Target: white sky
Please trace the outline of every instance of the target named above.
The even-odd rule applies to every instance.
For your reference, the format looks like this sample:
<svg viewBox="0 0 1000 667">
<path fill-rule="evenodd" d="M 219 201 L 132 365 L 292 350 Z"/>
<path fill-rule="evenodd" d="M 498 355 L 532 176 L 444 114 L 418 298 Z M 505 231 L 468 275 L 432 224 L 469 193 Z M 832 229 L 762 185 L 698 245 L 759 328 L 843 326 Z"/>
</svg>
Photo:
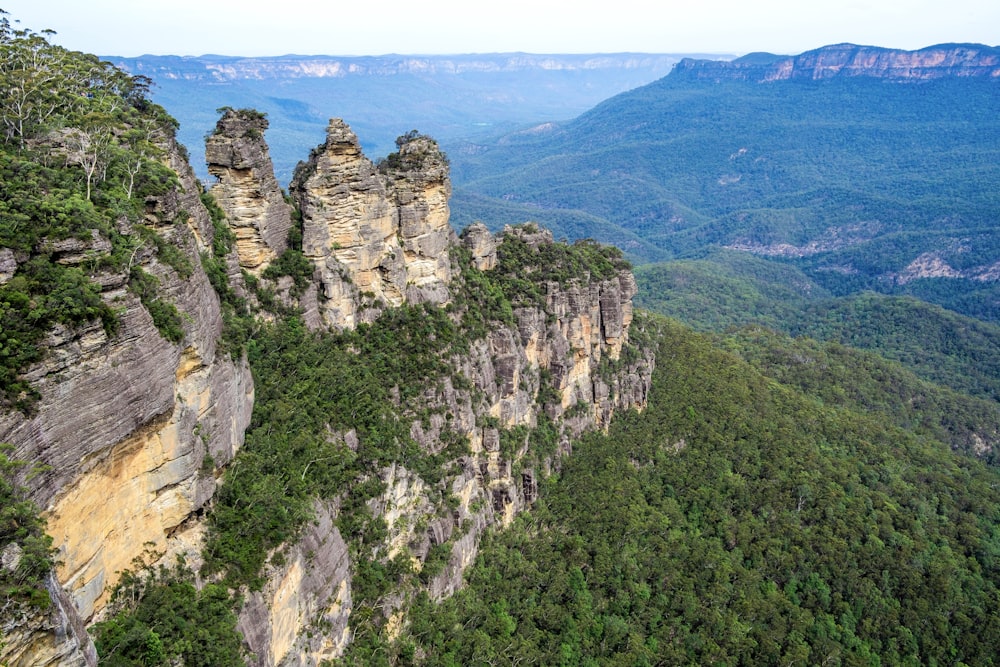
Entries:
<svg viewBox="0 0 1000 667">
<path fill-rule="evenodd" d="M 667 53 L 743 53 L 760 50 L 791 55 L 832 43 L 847 42 L 911 50 L 946 41 L 1000 44 L 1000 0 L 844 0 L 840 2 L 797 0 L 506 0 L 488 3 L 471 0 L 287 0 L 280 2 L 253 0 L 0 0 L 0 4 L 23 28 L 56 30 L 53 42 L 68 48 L 109 56 L 152 54 L 199 55 L 208 53 L 251 56 L 294 54 L 362 55 L 479 53 L 520 51 L 536 53 L 591 53 L 629 51 Z"/>
</svg>

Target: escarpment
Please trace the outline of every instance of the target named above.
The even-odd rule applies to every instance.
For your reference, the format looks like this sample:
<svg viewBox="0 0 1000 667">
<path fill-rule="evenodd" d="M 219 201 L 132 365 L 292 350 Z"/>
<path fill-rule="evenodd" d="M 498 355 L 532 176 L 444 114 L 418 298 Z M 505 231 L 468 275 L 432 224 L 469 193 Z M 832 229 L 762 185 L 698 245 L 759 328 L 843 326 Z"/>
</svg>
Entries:
<svg viewBox="0 0 1000 667">
<path fill-rule="evenodd" d="M 29 412 L 11 410 L 0 413 L 0 441 L 13 446 L 12 456 L 43 472 L 23 479 L 32 499 L 44 512 L 57 560 L 50 612 L 64 616 L 54 629 L 47 620 L 4 629 L 3 658 L 14 664 L 94 664 L 93 645 L 81 631 L 84 623 L 100 613 L 120 576 L 146 548 L 161 554 L 184 546 L 186 530 L 215 492 L 218 471 L 232 459 L 242 442 L 253 404 L 253 386 L 247 362 L 227 356 L 218 348 L 222 324 L 219 299 L 202 268 L 199 253 L 212 245 L 213 227 L 198 195 L 202 190 L 171 136 L 159 137 L 164 163 L 173 165 L 176 185 L 145 200 L 145 214 L 137 220 L 119 218 L 116 243 L 125 245 L 125 263 L 99 262 L 113 250 L 106 236 L 94 232 L 91 242 L 73 242 L 72 252 L 58 253 L 58 262 L 88 271 L 100 290 L 100 298 L 117 312 L 117 328 L 110 333 L 98 319 L 51 329 L 43 340 L 45 355 L 22 375 L 39 396 Z M 149 309 L 167 309 L 176 308 L 175 330 L 167 332 Z"/>
<path fill-rule="evenodd" d="M 1000 76 L 1000 49 L 979 44 L 943 44 L 912 51 L 848 44 L 836 44 L 805 52 L 796 56 L 781 56 L 765 53 L 755 53 L 730 61 L 701 60 L 685 58 L 675 66 L 674 73 L 678 76 L 710 80 L 742 80 L 756 82 L 769 82 L 787 80 L 823 80 L 836 78 L 857 77 L 881 79 L 900 82 L 912 82 L 955 77 L 995 79 Z"/>
<path fill-rule="evenodd" d="M 539 483 L 585 430 L 605 427 L 616 411 L 644 408 L 654 362 L 651 349 L 632 335 L 635 280 L 619 252 L 587 242 L 567 246 L 533 225 L 509 227 L 496 237 L 478 223 L 458 237 L 448 223 L 448 162 L 432 139 L 413 132 L 399 138 L 398 151 L 376 165 L 363 155 L 353 132 L 340 120 L 331 121 L 325 142 L 298 169 L 289 191 L 298 216 L 276 187 L 263 137 L 267 121 L 252 112 L 229 110 L 207 141 L 216 211 L 175 145 L 164 139 L 164 159 L 177 181 L 146 201 L 142 220 L 119 221 L 119 233 L 129 239 L 127 262 L 94 272 L 103 300 L 118 312 L 117 330 L 109 330 L 98 320 L 48 331 L 44 359 L 23 373 L 40 398 L 30 413 L 7 411 L 0 418 L 0 441 L 12 443 L 17 458 L 46 466 L 25 484 L 44 513 L 58 553 L 52 599 L 57 602 L 44 621 L 4 631 L 10 664 L 94 664 L 94 648 L 82 627 L 130 610 L 110 601 L 123 572 L 138 565 L 183 559 L 198 587 L 228 585 L 242 598 L 235 622 L 250 665 L 313 665 L 342 656 L 365 632 L 394 637 L 406 631 L 409 605 L 422 590 L 438 600 L 458 590 L 486 529 L 505 526 L 538 499 Z M 324 400 L 350 409 L 321 409 L 316 441 L 296 432 L 288 436 L 313 444 L 290 469 L 270 469 L 276 501 L 291 487 L 315 488 L 285 540 L 259 556 L 259 570 L 233 580 L 215 549 L 211 566 L 193 575 L 223 530 L 214 517 L 227 507 L 241 517 L 257 500 L 225 497 L 234 475 L 253 468 L 241 456 L 264 458 L 262 438 L 245 436 L 248 428 L 283 433 L 289 426 L 250 415 L 262 392 L 289 424 Z M 248 362 L 224 331 L 250 332 L 258 364 L 270 354 L 286 360 L 278 372 L 292 379 L 304 374 L 287 340 L 263 334 L 274 328 L 296 337 L 300 321 L 316 332 L 302 338 L 327 346 L 325 355 L 343 355 L 352 382 L 362 374 L 383 393 L 351 393 L 364 386 L 320 381 L 322 398 L 303 396 L 303 384 L 283 394 L 251 377 Z M 122 240 L 95 234 L 58 245 L 58 261 L 83 265 Z M 15 276 L 21 256 L 0 252 L 0 267 Z M 176 309 L 177 317 L 163 324 L 164 303 Z M 313 482 L 337 474 L 338 484 Z"/>
<path fill-rule="evenodd" d="M 476 555 L 484 529 L 505 525 L 537 499 L 539 482 L 571 448 L 571 439 L 588 429 L 604 427 L 617 410 L 644 407 L 653 365 L 652 351 L 629 341 L 635 281 L 619 254 L 589 243 L 567 246 L 533 225 L 507 228 L 496 238 L 481 224 L 471 226 L 459 240 L 448 224 L 449 183 L 446 160 L 432 140 L 413 132 L 398 139 L 398 151 L 377 165 L 363 156 L 356 136 L 341 120 L 331 120 L 326 139 L 298 169 L 289 190 L 301 213 L 302 255 L 310 262 L 324 327 L 346 331 L 367 323 L 377 328 L 388 309 L 421 303 L 450 312 L 445 322 L 426 316 L 468 341 L 458 346 L 444 338 L 436 355 L 448 370 L 442 376 L 409 376 L 410 387 L 390 386 L 393 419 L 417 452 L 362 474 L 357 483 L 381 489 L 364 501 L 364 511 L 385 526 L 376 536 L 341 535 L 337 510 L 320 504 L 319 526 L 334 516 L 329 528 L 313 527 L 273 565 L 268 565 L 265 589 L 251 595 L 240 615 L 240 627 L 255 665 L 310 664 L 343 654 L 360 618 L 392 636 L 405 630 L 408 600 L 420 589 L 439 599 L 454 592 Z M 408 563 L 412 573 L 383 595 L 357 594 L 358 576 L 389 563 Z M 351 457 L 368 449 L 376 435 L 350 419 L 324 426 Z M 402 336 L 416 321 L 405 318 L 379 335 Z"/>
</svg>

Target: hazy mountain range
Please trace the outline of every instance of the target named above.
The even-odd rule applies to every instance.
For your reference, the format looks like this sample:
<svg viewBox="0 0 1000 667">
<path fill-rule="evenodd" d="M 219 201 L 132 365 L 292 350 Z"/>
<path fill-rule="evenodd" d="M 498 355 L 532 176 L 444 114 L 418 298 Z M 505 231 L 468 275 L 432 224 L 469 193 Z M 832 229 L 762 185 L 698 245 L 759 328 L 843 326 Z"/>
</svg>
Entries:
<svg viewBox="0 0 1000 667">
<path fill-rule="evenodd" d="M 324 128 L 331 117 L 342 117 L 355 129 L 368 155 L 383 156 L 395 149 L 395 138 L 414 128 L 443 142 L 488 135 L 544 120 L 573 118 L 608 97 L 650 82 L 668 73 L 673 65 L 685 57 L 717 58 L 726 57 L 691 54 L 622 54 L 547 55 L 510 53 L 442 56 L 385 55 L 376 57 L 296 56 L 253 58 L 217 56 L 182 57 L 178 56 L 104 57 L 131 73 L 148 76 L 154 80 L 153 98 L 181 122 L 179 137 L 192 153 L 195 170 L 204 177 L 203 136 L 214 127 L 218 107 L 253 108 L 268 114 L 271 124 L 268 136 L 279 182 L 287 183 L 296 162 L 323 139 Z"/>
</svg>

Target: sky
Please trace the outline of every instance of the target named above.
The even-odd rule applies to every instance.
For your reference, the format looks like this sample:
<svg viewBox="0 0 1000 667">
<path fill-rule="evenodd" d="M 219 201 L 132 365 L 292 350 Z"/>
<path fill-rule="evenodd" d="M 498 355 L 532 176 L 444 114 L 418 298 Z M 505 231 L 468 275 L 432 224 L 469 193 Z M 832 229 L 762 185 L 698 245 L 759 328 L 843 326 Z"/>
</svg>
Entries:
<svg viewBox="0 0 1000 667">
<path fill-rule="evenodd" d="M 110 56 L 214 54 L 252 56 L 294 54 L 321 55 L 446 54 L 524 51 L 531 53 L 607 53 L 620 52 L 738 54 L 760 51 L 792 55 L 828 44 L 846 42 L 911 50 L 943 42 L 974 42 L 1000 46 L 1000 0 L 842 0 L 838 2 L 802 0 L 507 0 L 491 3 L 468 0 L 324 0 L 320 1 L 206 0 L 0 0 L 0 5 L 20 26 L 38 32 L 50 28 L 58 33 L 50 41 L 70 49 Z"/>
</svg>

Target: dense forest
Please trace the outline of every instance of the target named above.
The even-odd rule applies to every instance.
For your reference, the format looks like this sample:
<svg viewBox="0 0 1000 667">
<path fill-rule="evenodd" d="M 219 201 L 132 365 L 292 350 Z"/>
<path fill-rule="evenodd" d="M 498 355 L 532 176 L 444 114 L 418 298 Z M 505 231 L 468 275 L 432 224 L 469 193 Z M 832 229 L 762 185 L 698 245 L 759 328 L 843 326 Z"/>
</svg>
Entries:
<svg viewBox="0 0 1000 667">
<path fill-rule="evenodd" d="M 426 599 L 413 613 L 409 635 L 393 655 L 398 664 L 563 664 L 567 665 L 740 664 L 970 664 L 995 664 L 1000 626 L 998 587 L 1000 540 L 996 470 L 954 453 L 945 442 L 920 428 L 903 428 L 857 400 L 832 401 L 820 391 L 803 392 L 804 378 L 759 358 L 739 339 L 716 341 L 671 322 L 657 322 L 658 361 L 649 408 L 616 421 L 609 433 L 585 437 L 545 486 L 538 506 L 509 529 L 490 538 L 468 579 L 468 587 L 437 606 Z M 889 394 L 891 387 L 868 377 L 869 392 Z M 838 389 L 851 392 L 850 373 Z"/>
<path fill-rule="evenodd" d="M 541 409 L 536 424 L 501 428 L 495 416 L 478 412 L 482 427 L 498 429 L 498 451 L 515 472 L 538 470 L 538 492 L 508 527 L 488 531 L 458 593 L 433 600 L 426 584 L 445 568 L 453 544 L 472 528 L 466 524 L 415 561 L 405 549 L 390 558 L 383 544 L 389 527 L 372 502 L 387 490 L 381 471 L 404 464 L 429 490 L 430 518 L 451 518 L 460 501 L 444 481 L 470 452 L 470 441 L 448 425 L 455 417 L 431 399 L 447 391 L 468 391 L 475 408 L 483 407 L 462 361 L 495 327 L 518 327 L 518 309 L 539 308 L 542 321 L 556 320 L 545 291 L 611 280 L 630 267 L 622 250 L 589 241 L 532 245 L 513 232 L 500 240 L 495 268 L 477 269 L 467 249 L 453 246 L 451 299 L 445 306 L 402 304 L 352 331 L 309 331 L 295 302 L 276 293 L 279 279 L 300 290 L 312 276 L 297 227 L 289 236 L 289 249 L 259 277 L 244 273 L 245 291 L 231 285 L 225 262 L 236 241 L 220 208 L 203 193 L 216 233 L 199 260 L 222 304 L 222 353 L 250 364 L 257 398 L 244 446 L 223 472 L 206 456 L 202 475 L 221 475 L 218 494 L 204 509 L 205 539 L 197 567 L 183 559 L 158 566 L 153 552 L 123 575 L 102 617 L 89 628 L 102 665 L 245 665 L 252 661 L 236 625 L 239 611 L 326 503 L 349 551 L 353 607 L 344 665 L 682 665 L 992 665 L 1000 654 L 1000 335 L 996 326 L 913 298 L 864 292 L 846 297 L 838 280 L 819 280 L 811 265 L 789 265 L 718 249 L 696 261 L 661 264 L 638 271 L 646 306 L 677 318 L 639 311 L 618 360 L 604 359 L 596 373 L 610 376 L 642 357 L 656 360 L 646 408 L 616 414 L 607 428 L 570 440 L 549 414 L 562 414 L 561 396 L 545 371 L 521 380 Z M 183 278 L 196 268 L 170 237 L 184 219 L 158 220 L 145 203 L 176 186 L 176 175 L 161 162 L 177 124 L 148 98 L 150 82 L 13 26 L 0 17 L 0 268 L 0 408 L 29 416 L 39 400 L 27 370 L 46 357 L 46 335 L 91 324 L 114 336 L 122 313 L 100 296 L 103 268 L 120 274 L 165 341 L 182 342 L 183 317 L 136 258 L 150 258 Z M 23 484 L 41 469 L 0 445 L 0 608 L 4 622 L 48 607 L 53 554 L 41 514 Z M 955 229 L 985 225 L 996 195 L 967 182 L 959 164 L 951 174 L 970 198 Z M 905 191 L 910 213 L 933 217 L 934 188 Z M 412 425 L 442 424 L 440 450 L 419 444 Z M 677 136 L 672 159 L 696 161 L 700 152 Z M 759 234 L 797 233 L 776 214 Z M 815 142 L 858 140 L 812 126 Z M 842 113 L 870 90 L 841 100 Z M 817 210 L 831 212 L 839 200 L 825 198 Z M 784 194 L 759 192 L 772 207 Z M 919 102 L 899 97 L 900 113 Z M 393 628 L 385 610 L 402 610 Z M 708 227 L 685 231 L 694 240 Z"/>
<path fill-rule="evenodd" d="M 996 280 L 989 277 L 1000 249 L 995 226 L 997 142 L 1000 130 L 993 110 L 1000 94 L 996 81 L 953 77 L 913 84 L 860 78 L 765 83 L 696 80 L 674 73 L 648 85 L 616 96 L 571 121 L 550 124 L 466 146 L 455 145 L 455 221 L 464 225 L 477 218 L 496 224 L 527 216 L 570 238 L 589 236 L 621 246 L 639 263 L 704 258 L 724 247 L 749 252 L 801 269 L 823 289 L 844 296 L 866 290 L 914 296 L 978 318 L 996 321 L 1000 308 Z M 912 267 L 941 269 L 931 278 Z"/>
</svg>

